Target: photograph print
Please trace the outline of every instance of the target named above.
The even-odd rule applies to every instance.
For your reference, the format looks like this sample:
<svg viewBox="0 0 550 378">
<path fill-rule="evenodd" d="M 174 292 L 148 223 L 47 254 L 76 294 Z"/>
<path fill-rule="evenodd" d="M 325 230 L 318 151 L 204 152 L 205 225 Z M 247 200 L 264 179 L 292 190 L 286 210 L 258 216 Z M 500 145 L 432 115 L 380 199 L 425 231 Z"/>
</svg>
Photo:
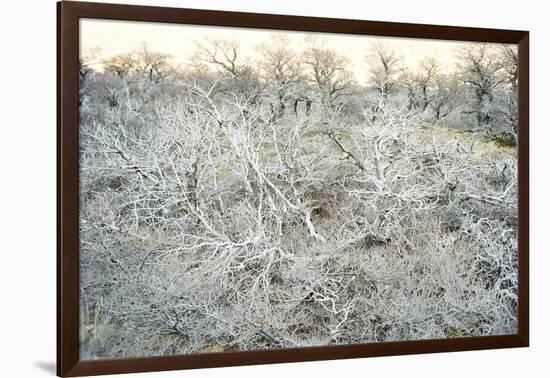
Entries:
<svg viewBox="0 0 550 378">
<path fill-rule="evenodd" d="M 504 335 L 518 333 L 518 203 L 517 146 L 518 125 L 518 45 L 140 22 L 81 19 L 79 79 L 79 335 L 81 360 L 110 359 Z"/>
</svg>

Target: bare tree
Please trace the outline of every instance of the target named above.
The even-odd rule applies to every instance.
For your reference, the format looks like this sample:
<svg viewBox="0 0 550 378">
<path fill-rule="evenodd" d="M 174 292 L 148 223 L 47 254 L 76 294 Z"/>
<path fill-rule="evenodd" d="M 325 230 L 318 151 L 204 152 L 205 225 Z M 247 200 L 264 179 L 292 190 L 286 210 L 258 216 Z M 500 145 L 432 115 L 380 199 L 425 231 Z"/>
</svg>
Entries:
<svg viewBox="0 0 550 378">
<path fill-rule="evenodd" d="M 103 67 L 105 71 L 114 73 L 120 77 L 126 77 L 134 71 L 136 67 L 136 58 L 134 54 L 130 53 L 126 53 L 122 54 L 119 54 L 108 58 L 103 61 Z"/>
<path fill-rule="evenodd" d="M 144 42 L 139 48 L 129 53 L 124 53 L 112 56 L 103 60 L 102 64 L 105 71 L 112 73 L 121 78 L 126 78 L 131 75 L 137 75 L 145 77 L 151 82 L 158 83 L 170 74 L 171 66 L 169 63 L 170 55 L 158 52 L 152 51 L 150 46 Z"/>
<path fill-rule="evenodd" d="M 373 43 L 370 46 L 366 56 L 367 66 L 368 64 L 369 82 L 370 86 L 377 92 L 379 99 L 384 104 L 389 96 L 394 93 L 397 88 L 398 76 L 401 69 L 400 64 L 400 60 L 396 51 L 395 51 L 383 43 Z"/>
<path fill-rule="evenodd" d="M 408 102 L 409 109 L 415 108 L 422 112 L 426 110 L 433 100 L 435 96 L 434 89 L 439 71 L 439 64 L 436 59 L 428 57 L 421 61 L 417 70 L 413 71 L 404 71 L 401 76 L 401 81 L 407 90 Z"/>
<path fill-rule="evenodd" d="M 519 64 L 517 46 L 507 45 L 500 46 L 500 64 L 505 73 L 506 80 L 505 83 L 509 85 L 503 88 L 504 93 L 500 97 L 500 120 L 499 125 L 500 133 L 496 135 L 496 139 L 505 144 L 512 145 L 517 145 L 518 119 L 518 90 Z"/>
<path fill-rule="evenodd" d="M 506 79 L 501 72 L 501 65 L 497 56 L 491 47 L 485 44 L 471 44 L 462 48 L 459 52 L 459 56 L 461 60 L 462 79 L 465 84 L 470 87 L 474 95 L 473 109 L 466 112 L 475 114 L 478 127 L 486 127 L 491 124 L 494 114 L 494 103 L 495 91 Z"/>
<path fill-rule="evenodd" d="M 439 122 L 451 114 L 457 105 L 457 100 L 461 91 L 459 87 L 459 81 L 454 75 L 442 74 L 438 74 L 434 80 L 434 91 L 429 106 L 431 108 L 435 118 L 436 123 Z"/>
<path fill-rule="evenodd" d="M 279 118 L 284 114 L 288 100 L 297 100 L 299 90 L 298 85 L 303 79 L 301 63 L 297 54 L 290 46 L 290 42 L 288 37 L 282 34 L 276 34 L 271 36 L 271 42 L 259 45 L 257 49 L 261 56 L 259 63 L 259 68 L 265 80 L 273 86 L 277 102 L 275 112 Z"/>
<path fill-rule="evenodd" d="M 332 107 L 338 104 L 344 96 L 350 95 L 353 83 L 353 76 L 348 68 L 350 63 L 348 59 L 325 47 L 325 42 L 320 38 L 309 36 L 305 38 L 306 49 L 303 57 L 305 65 L 309 68 L 310 79 L 317 87 L 320 94 L 320 100 L 321 104 L 326 104 Z"/>
<path fill-rule="evenodd" d="M 217 72 L 224 79 L 225 83 L 221 90 L 226 91 L 230 90 L 236 94 L 242 96 L 249 101 L 256 102 L 261 91 L 261 87 L 256 73 L 254 69 L 241 54 L 239 43 L 237 41 L 222 39 L 210 39 L 206 38 L 200 41 L 195 41 L 196 51 L 193 60 L 196 62 L 202 62 Z"/>
<path fill-rule="evenodd" d="M 507 45 L 502 45 L 500 48 L 500 64 L 506 73 L 507 78 L 507 82 L 510 84 L 512 91 L 517 93 L 517 86 L 519 74 L 519 68 L 518 51 L 517 46 Z"/>
<path fill-rule="evenodd" d="M 195 45 L 197 49 L 195 55 L 195 59 L 205 62 L 214 66 L 223 72 L 228 74 L 235 78 L 237 78 L 245 72 L 247 71 L 248 67 L 246 64 L 240 64 L 239 46 L 238 42 L 221 39 L 204 39 L 201 41 L 196 41 Z"/>
<path fill-rule="evenodd" d="M 169 59 L 171 58 L 168 54 L 152 51 L 150 47 L 147 43 L 142 43 L 139 49 L 134 52 L 135 69 L 140 73 L 144 74 L 149 80 L 149 81 L 157 83 L 169 75 Z"/>
<path fill-rule="evenodd" d="M 91 50 L 92 51 L 87 51 L 79 56 L 79 108 L 83 105 L 86 98 L 89 94 L 90 91 L 88 83 L 89 76 L 93 75 L 94 71 L 92 67 L 93 65 L 98 63 L 97 61 L 97 57 L 100 53 L 100 50 L 96 48 Z"/>
</svg>

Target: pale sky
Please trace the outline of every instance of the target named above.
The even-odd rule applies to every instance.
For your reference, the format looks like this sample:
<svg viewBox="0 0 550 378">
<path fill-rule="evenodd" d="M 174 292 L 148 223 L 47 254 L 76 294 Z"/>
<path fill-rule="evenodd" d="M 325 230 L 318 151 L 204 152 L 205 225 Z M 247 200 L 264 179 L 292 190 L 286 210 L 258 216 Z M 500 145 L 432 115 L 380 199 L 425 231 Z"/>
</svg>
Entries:
<svg viewBox="0 0 550 378">
<path fill-rule="evenodd" d="M 456 61 L 456 50 L 467 42 L 430 40 L 411 38 L 377 37 L 361 35 L 351 35 L 328 33 L 313 33 L 289 31 L 278 31 L 263 29 L 253 29 L 144 22 L 86 19 L 80 19 L 80 43 L 81 53 L 85 53 L 97 48 L 100 49 L 101 58 L 132 51 L 145 42 L 149 44 L 152 50 L 162 52 L 173 56 L 173 62 L 185 67 L 194 51 L 193 41 L 206 37 L 213 38 L 223 38 L 239 41 L 242 53 L 250 59 L 256 59 L 255 49 L 260 43 L 268 42 L 271 34 L 282 33 L 288 36 L 293 47 L 299 51 L 303 45 L 303 38 L 309 34 L 322 35 L 326 40 L 326 46 L 347 57 L 353 64 L 350 68 L 358 81 L 363 82 L 366 78 L 366 67 L 365 56 L 370 43 L 381 41 L 397 51 L 407 66 L 413 70 L 424 57 L 433 57 L 439 60 L 443 69 L 450 70 L 454 69 Z"/>
</svg>

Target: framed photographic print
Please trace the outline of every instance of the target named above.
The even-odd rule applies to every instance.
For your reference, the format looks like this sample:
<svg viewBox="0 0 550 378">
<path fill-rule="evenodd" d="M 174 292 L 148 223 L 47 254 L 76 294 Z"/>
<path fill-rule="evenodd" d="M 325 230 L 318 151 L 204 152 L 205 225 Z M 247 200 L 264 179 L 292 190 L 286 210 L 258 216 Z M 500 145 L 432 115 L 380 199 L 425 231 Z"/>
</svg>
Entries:
<svg viewBox="0 0 550 378">
<path fill-rule="evenodd" d="M 502 30 L 62 1 L 58 6 L 58 376 L 73 376 L 422 353 L 528 346 L 529 149 L 529 39 L 527 31 Z"/>
</svg>

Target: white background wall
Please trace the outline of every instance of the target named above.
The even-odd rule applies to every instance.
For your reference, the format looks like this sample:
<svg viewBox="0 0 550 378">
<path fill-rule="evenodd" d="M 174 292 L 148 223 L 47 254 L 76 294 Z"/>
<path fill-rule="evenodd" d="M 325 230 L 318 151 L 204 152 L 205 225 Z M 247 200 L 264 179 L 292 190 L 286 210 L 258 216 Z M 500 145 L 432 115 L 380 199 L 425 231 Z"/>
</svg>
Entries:
<svg viewBox="0 0 550 378">
<path fill-rule="evenodd" d="M 55 369 L 55 171 L 55 82 L 55 33 L 56 17 L 54 0 L 21 0 L 3 2 L 0 39 L 0 234 L 0 289 L 0 340 L 1 350 L 0 377 L 30 377 L 53 376 Z M 550 262 L 548 234 L 549 212 L 548 175 L 550 160 L 550 123 L 547 115 L 550 111 L 549 89 L 550 85 L 550 23 L 544 1 L 467 0 L 443 1 L 397 0 L 375 1 L 341 0 L 326 1 L 314 0 L 232 0 L 144 0 L 129 3 L 183 7 L 392 21 L 531 30 L 531 335 L 531 348 L 525 349 L 499 350 L 307 363 L 258 366 L 134 375 L 146 377 L 286 377 L 295 376 L 338 377 L 364 376 L 379 377 L 405 376 L 411 377 L 489 377 L 548 376 L 547 368 L 550 357 Z"/>
</svg>

